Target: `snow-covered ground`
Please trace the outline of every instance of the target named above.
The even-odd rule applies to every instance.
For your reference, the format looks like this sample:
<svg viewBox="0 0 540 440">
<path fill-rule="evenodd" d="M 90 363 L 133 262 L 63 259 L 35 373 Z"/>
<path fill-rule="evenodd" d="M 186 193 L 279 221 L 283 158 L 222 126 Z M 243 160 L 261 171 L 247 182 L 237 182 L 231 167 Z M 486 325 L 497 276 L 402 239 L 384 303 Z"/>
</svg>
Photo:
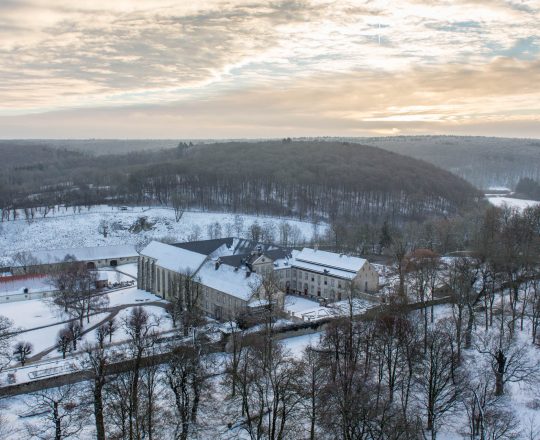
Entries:
<svg viewBox="0 0 540 440">
<path fill-rule="evenodd" d="M 155 319 L 156 329 L 159 333 L 169 331 L 173 329 L 171 319 L 168 318 L 164 308 L 155 306 L 145 306 L 145 311 Z M 112 336 L 112 342 L 113 344 L 125 341 L 129 338 L 128 337 L 123 327 L 123 322 L 127 319 L 133 308 L 125 308 L 115 318 L 118 327 L 116 332 Z M 92 331 L 82 337 L 82 342 L 95 343 L 97 342 L 96 336 L 96 332 Z"/>
<path fill-rule="evenodd" d="M 486 197 L 489 202 L 495 206 L 500 207 L 507 206 L 511 208 L 515 208 L 519 210 L 522 210 L 528 207 L 533 206 L 539 205 L 540 203 L 539 201 L 530 200 L 526 200 L 509 197 L 500 197 L 493 195 L 489 195 L 491 196 Z"/>
<path fill-rule="evenodd" d="M 13 322 L 15 327 L 19 329 L 31 329 L 42 326 L 53 324 L 62 319 L 59 309 L 50 302 L 46 300 L 35 299 L 22 302 L 5 303 L 0 305 L 0 315 L 7 317 Z"/>
<path fill-rule="evenodd" d="M 109 306 L 112 307 L 129 304 L 138 305 L 149 302 L 165 302 L 163 299 L 146 291 L 140 290 L 135 287 L 131 287 L 133 288 L 124 289 L 111 292 L 108 294 L 109 300 Z"/>
<path fill-rule="evenodd" d="M 244 215 L 239 216 L 242 220 L 242 233 L 238 234 L 234 226 L 236 214 L 186 211 L 178 223 L 175 219 L 174 210 L 166 208 L 130 208 L 124 211 L 115 207 L 100 205 L 74 213 L 72 209 L 63 208 L 47 214 L 45 218 L 39 216 L 28 223 L 21 214 L 19 220 L 0 223 L 0 266 L 9 266 L 11 261 L 8 257 L 18 252 L 51 249 L 85 247 L 124 244 L 140 244 L 152 239 L 170 237 L 177 241 L 185 241 L 209 238 L 208 227 L 217 222 L 221 225 L 221 236 L 247 235 L 247 230 L 256 221 L 262 226 L 266 225 L 275 230 L 276 242 L 279 238 L 279 224 L 285 221 L 299 229 L 301 241 L 310 239 L 314 230 L 313 224 L 296 220 L 262 216 Z M 136 233 L 129 230 L 141 216 L 146 216 L 153 229 Z M 108 225 L 107 238 L 98 232 L 100 224 Z M 318 232 L 323 234 L 325 225 L 318 226 Z"/>
<path fill-rule="evenodd" d="M 284 339 L 280 341 L 283 347 L 290 351 L 295 358 L 300 359 L 308 346 L 314 347 L 318 345 L 323 334 L 323 332 L 318 332 Z"/>
<path fill-rule="evenodd" d="M 137 263 L 128 263 L 130 264 L 126 264 L 118 266 L 117 267 L 118 271 L 131 276 L 135 278 L 137 277 L 138 268 Z"/>
<path fill-rule="evenodd" d="M 56 345 L 58 333 L 61 329 L 65 327 L 65 324 L 59 324 L 29 331 L 17 335 L 14 339 L 14 343 L 21 341 L 29 342 L 32 344 L 33 348 L 31 355 L 35 355 L 45 350 L 52 348 Z M 90 316 L 90 323 L 87 323 L 86 318 L 84 321 L 85 328 L 88 328 L 96 324 L 105 319 L 108 315 L 108 313 L 101 313 Z M 54 351 L 52 353 L 52 357 L 58 356 L 58 352 Z"/>
<path fill-rule="evenodd" d="M 291 295 L 287 295 L 285 299 L 284 310 L 291 316 L 307 321 L 314 321 L 330 317 L 341 316 L 345 316 L 349 314 L 349 300 L 344 300 L 329 304 L 326 306 L 321 305 L 317 302 L 306 298 Z M 378 304 L 378 299 L 374 297 L 373 302 L 358 298 L 353 299 L 353 314 L 359 314 L 363 313 L 372 307 Z"/>
</svg>

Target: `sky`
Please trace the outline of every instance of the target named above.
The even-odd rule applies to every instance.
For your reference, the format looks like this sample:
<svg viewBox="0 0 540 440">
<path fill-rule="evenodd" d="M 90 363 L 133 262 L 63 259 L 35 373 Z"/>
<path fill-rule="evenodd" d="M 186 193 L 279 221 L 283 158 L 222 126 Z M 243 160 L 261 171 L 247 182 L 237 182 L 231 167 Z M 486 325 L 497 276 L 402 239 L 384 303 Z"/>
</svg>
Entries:
<svg viewBox="0 0 540 440">
<path fill-rule="evenodd" d="M 0 138 L 239 138 L 301 136 L 377 136 L 433 134 L 478 135 L 540 138 L 540 0 L 333 0 L 244 0 L 113 0 L 0 0 Z"/>
</svg>

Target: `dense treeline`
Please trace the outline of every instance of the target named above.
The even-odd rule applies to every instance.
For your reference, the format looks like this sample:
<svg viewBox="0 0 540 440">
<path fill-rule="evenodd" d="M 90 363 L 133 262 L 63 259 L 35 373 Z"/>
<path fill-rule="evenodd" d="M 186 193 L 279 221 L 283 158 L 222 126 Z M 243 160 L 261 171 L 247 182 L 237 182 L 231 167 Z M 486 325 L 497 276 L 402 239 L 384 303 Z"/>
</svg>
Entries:
<svg viewBox="0 0 540 440">
<path fill-rule="evenodd" d="M 398 137 L 359 138 L 350 138 L 351 141 L 364 143 L 426 161 L 464 178 L 476 186 L 484 189 L 494 186 L 505 186 L 512 189 L 522 177 L 527 177 L 535 179 L 540 179 L 540 141 L 535 139 L 525 139 L 482 137 L 452 136 L 400 136 Z"/>
<path fill-rule="evenodd" d="M 90 204 L 113 199 L 120 203 L 173 204 L 204 209 L 222 209 L 238 212 L 332 219 L 336 218 L 374 220 L 383 218 L 400 219 L 452 214 L 470 203 L 477 194 L 473 187 L 450 173 L 423 162 L 371 147 L 339 142 L 291 142 L 268 141 L 255 143 L 237 142 L 192 146 L 181 142 L 176 149 L 94 157 L 71 153 L 50 162 L 43 162 L 42 169 L 33 169 L 31 159 L 26 167 L 19 165 L 7 170 L 3 194 L 4 206 L 53 203 Z M 23 197 L 32 193 L 31 199 Z"/>
<path fill-rule="evenodd" d="M 529 178 L 522 178 L 518 183 L 516 187 L 516 193 L 524 197 L 529 198 L 533 200 L 540 200 L 540 184 L 539 182 Z"/>
</svg>

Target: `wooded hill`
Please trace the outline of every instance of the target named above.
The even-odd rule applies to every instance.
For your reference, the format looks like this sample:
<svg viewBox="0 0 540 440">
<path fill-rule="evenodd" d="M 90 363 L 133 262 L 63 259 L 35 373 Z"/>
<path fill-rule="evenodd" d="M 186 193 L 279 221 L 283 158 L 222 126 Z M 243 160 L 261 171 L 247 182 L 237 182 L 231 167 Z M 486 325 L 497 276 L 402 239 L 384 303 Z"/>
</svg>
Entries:
<svg viewBox="0 0 540 440">
<path fill-rule="evenodd" d="M 210 210 L 228 210 L 237 212 L 331 219 L 339 218 L 373 220 L 410 218 L 419 219 L 434 215 L 452 214 L 469 204 L 478 195 L 475 189 L 463 180 L 430 164 L 373 147 L 341 142 L 294 142 L 288 141 L 237 142 L 195 145 L 181 143 L 177 148 L 158 151 L 91 157 L 84 155 L 74 158 L 69 155 L 39 170 L 22 169 L 20 163 L 6 174 L 12 175 L 11 182 L 20 184 L 5 189 L 18 189 L 18 201 L 23 193 L 39 193 L 32 199 L 34 203 L 43 202 L 43 198 L 57 197 L 55 202 L 70 203 L 98 202 L 112 198 L 120 203 L 158 203 L 167 205 L 176 204 Z M 60 184 L 73 185 L 69 190 L 44 191 L 44 186 L 53 187 Z"/>
<path fill-rule="evenodd" d="M 540 140 L 530 139 L 461 136 L 399 136 L 397 137 L 358 138 L 351 138 L 352 141 L 374 146 L 412 157 L 424 160 L 464 178 L 478 188 L 485 189 L 494 186 L 505 186 L 513 190 L 521 178 L 531 178 L 540 181 Z"/>
</svg>

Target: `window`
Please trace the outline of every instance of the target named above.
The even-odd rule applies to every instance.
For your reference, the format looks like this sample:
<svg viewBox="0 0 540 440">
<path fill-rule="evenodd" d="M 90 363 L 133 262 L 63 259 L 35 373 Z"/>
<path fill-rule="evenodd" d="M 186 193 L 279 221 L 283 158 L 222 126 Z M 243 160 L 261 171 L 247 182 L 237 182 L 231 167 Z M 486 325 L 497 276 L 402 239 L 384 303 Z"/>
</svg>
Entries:
<svg viewBox="0 0 540 440">
<path fill-rule="evenodd" d="M 306 271 L 305 276 L 305 280 L 308 280 L 308 274 Z"/>
<path fill-rule="evenodd" d="M 332 277 L 331 282 L 331 286 L 335 286 L 335 281 Z"/>
</svg>

